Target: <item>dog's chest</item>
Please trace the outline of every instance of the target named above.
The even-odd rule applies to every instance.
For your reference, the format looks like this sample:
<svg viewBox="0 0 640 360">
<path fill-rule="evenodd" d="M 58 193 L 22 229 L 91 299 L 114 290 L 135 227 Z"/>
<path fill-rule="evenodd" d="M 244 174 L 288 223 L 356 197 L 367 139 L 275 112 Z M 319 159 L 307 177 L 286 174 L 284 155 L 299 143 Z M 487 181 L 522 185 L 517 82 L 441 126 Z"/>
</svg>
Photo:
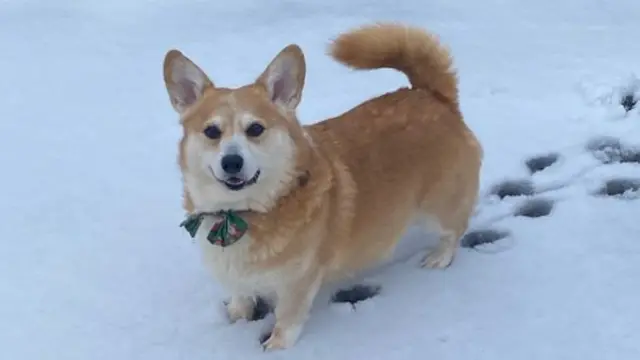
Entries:
<svg viewBox="0 0 640 360">
<path fill-rule="evenodd" d="M 207 236 L 215 221 L 211 216 L 203 219 L 202 223 L 196 234 L 196 239 L 200 246 L 204 263 L 212 273 L 216 280 L 229 291 L 237 295 L 267 294 L 275 291 L 284 276 L 283 269 L 266 271 L 259 268 L 260 258 L 266 255 L 251 252 L 249 246 L 252 242 L 250 231 L 235 243 L 224 247 L 213 244 L 207 240 Z"/>
</svg>

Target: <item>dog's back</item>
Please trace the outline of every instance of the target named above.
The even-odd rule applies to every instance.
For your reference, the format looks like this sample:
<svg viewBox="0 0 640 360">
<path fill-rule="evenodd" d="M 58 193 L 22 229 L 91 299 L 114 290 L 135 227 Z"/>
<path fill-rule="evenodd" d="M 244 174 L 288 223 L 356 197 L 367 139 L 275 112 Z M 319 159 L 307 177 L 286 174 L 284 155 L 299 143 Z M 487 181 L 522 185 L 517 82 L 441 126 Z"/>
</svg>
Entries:
<svg viewBox="0 0 640 360">
<path fill-rule="evenodd" d="M 393 68 L 406 74 L 412 86 L 388 93 L 365 102 L 340 116 L 308 127 L 314 141 L 347 168 L 353 182 L 355 195 L 351 233 L 348 239 L 336 240 L 337 268 L 365 266 L 389 253 L 416 215 L 439 227 L 442 234 L 442 245 L 425 259 L 424 265 L 432 267 L 446 267 L 451 262 L 460 237 L 466 231 L 468 220 L 474 206 L 478 188 L 482 151 L 477 140 L 465 124 L 458 106 L 457 80 L 449 54 L 434 37 L 420 29 L 397 25 L 377 24 L 340 35 L 332 45 L 331 52 L 334 58 L 350 67 L 358 69 Z"/>
</svg>

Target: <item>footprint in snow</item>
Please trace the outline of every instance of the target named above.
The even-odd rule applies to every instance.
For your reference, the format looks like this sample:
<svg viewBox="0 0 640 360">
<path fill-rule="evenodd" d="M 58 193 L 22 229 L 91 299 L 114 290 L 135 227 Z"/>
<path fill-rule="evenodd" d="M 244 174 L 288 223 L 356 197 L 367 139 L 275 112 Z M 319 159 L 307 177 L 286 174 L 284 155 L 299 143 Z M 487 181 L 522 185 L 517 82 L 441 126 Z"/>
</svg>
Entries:
<svg viewBox="0 0 640 360">
<path fill-rule="evenodd" d="M 607 181 L 603 184 L 601 188 L 597 191 L 595 195 L 602 196 L 607 196 L 614 197 L 622 199 L 636 199 L 640 194 L 640 179 L 634 178 L 615 178 Z"/>
<path fill-rule="evenodd" d="M 640 147 L 625 144 L 618 138 L 606 136 L 594 137 L 588 141 L 585 147 L 593 156 L 604 164 L 625 163 L 640 164 Z"/>
<path fill-rule="evenodd" d="M 549 167 L 553 165 L 560 159 L 560 154 L 553 152 L 541 155 L 533 156 L 529 158 L 525 161 L 525 165 L 529 171 L 532 175 L 536 173 L 544 170 Z"/>
<path fill-rule="evenodd" d="M 346 303 L 350 304 L 354 308 L 357 303 L 370 299 L 378 295 L 381 290 L 381 286 L 377 285 L 368 285 L 358 284 L 346 289 L 341 289 L 335 292 L 331 299 L 331 303 Z"/>
</svg>

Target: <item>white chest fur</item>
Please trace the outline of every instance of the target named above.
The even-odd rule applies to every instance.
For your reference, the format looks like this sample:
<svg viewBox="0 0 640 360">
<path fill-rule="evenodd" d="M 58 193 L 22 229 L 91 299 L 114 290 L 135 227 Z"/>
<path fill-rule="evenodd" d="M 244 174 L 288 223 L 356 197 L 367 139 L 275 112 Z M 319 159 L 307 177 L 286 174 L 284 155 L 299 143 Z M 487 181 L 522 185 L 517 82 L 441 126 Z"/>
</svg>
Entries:
<svg viewBox="0 0 640 360">
<path fill-rule="evenodd" d="M 250 251 L 251 240 L 250 230 L 238 241 L 226 247 L 212 244 L 206 239 L 208 233 L 216 219 L 207 215 L 203 220 L 197 233 L 196 238 L 201 250 L 204 263 L 212 273 L 215 279 L 228 291 L 233 295 L 244 295 L 249 296 L 257 294 L 270 295 L 279 288 L 290 274 L 291 267 L 285 264 L 281 267 L 266 271 L 260 267 L 260 260 L 268 258 L 267 249 L 259 254 Z"/>
</svg>

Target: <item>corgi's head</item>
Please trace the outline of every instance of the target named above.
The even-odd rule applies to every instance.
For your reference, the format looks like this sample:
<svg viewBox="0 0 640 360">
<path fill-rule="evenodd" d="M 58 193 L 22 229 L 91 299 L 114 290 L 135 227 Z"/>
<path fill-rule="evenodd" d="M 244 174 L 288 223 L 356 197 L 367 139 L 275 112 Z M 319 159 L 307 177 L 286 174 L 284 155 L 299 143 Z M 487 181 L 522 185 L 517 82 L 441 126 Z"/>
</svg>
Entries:
<svg viewBox="0 0 640 360">
<path fill-rule="evenodd" d="M 226 209 L 268 211 L 276 201 L 294 186 L 303 169 L 305 158 L 310 150 L 310 144 L 296 116 L 296 109 L 301 100 L 306 68 L 303 53 L 297 45 L 289 45 L 280 52 L 253 83 L 234 89 L 217 87 L 199 67 L 177 50 L 167 52 L 164 62 L 164 79 L 172 106 L 180 116 L 183 133 L 179 148 L 180 165 L 186 188 L 197 211 L 212 211 Z"/>
</svg>

